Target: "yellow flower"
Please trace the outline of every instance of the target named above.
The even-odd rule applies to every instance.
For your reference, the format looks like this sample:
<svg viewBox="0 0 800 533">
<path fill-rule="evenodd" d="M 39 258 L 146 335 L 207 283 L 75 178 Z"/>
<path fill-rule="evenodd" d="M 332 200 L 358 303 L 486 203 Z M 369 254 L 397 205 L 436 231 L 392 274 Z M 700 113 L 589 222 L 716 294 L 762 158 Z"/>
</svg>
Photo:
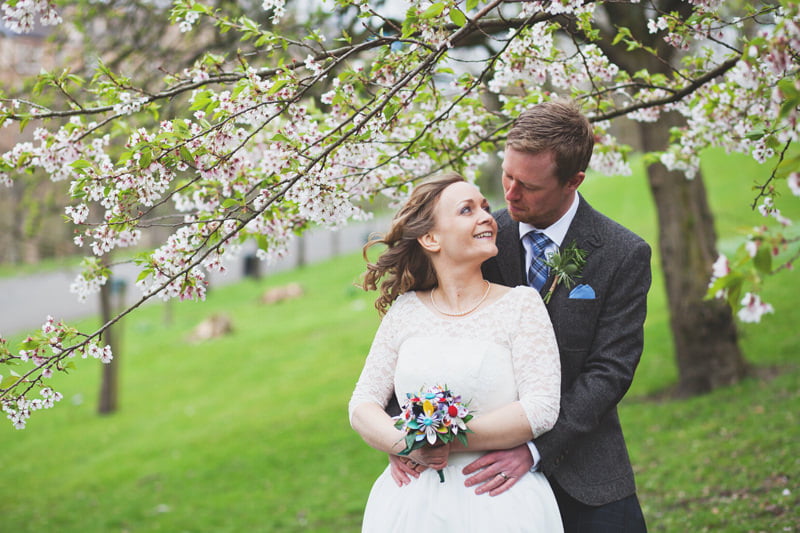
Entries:
<svg viewBox="0 0 800 533">
<path fill-rule="evenodd" d="M 428 400 L 424 400 L 423 405 L 423 411 L 425 415 L 430 417 L 430 416 L 434 414 L 435 410 L 435 409 L 432 403 Z"/>
</svg>

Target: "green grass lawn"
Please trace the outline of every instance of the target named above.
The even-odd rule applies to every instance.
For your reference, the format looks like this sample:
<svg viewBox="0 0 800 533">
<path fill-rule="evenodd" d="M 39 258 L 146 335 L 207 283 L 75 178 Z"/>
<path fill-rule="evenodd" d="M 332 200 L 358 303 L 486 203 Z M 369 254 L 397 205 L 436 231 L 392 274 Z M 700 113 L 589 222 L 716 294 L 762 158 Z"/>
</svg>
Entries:
<svg viewBox="0 0 800 533">
<path fill-rule="evenodd" d="M 25 532 L 352 532 L 359 531 L 360 518 L 370 486 L 385 464 L 385 456 L 367 447 L 349 427 L 346 406 L 378 322 L 371 295 L 352 287 L 363 267 L 360 256 L 353 254 L 259 281 L 251 280 L 210 291 L 207 302 L 142 307 L 123 326 L 120 354 L 120 411 L 110 417 L 95 415 L 100 366 L 83 360 L 70 375 L 53 379 L 66 398 L 49 412 L 35 413 L 25 431 L 15 431 L 5 419 L 0 426 L 3 480 L 0 484 L 0 531 Z M 677 379 L 661 278 L 656 268 L 646 327 L 646 344 L 640 370 L 620 410 L 646 515 L 651 532 L 720 531 L 799 531 L 800 480 L 800 382 L 797 289 L 791 274 L 781 274 L 763 295 L 777 310 L 760 324 L 742 327 L 742 345 L 749 360 L 760 368 L 761 376 L 702 397 L 678 401 L 651 399 Z M 748 204 L 748 160 L 714 153 L 707 174 L 722 243 L 733 242 L 738 227 L 756 224 L 758 216 L 742 212 Z M 635 230 L 655 246 L 656 223 L 644 177 L 592 178 L 581 188 L 593 204 Z M 215 312 L 231 317 L 233 334 L 201 344 L 187 340 L 195 325 Z M 259 304 L 259 297 L 267 288 L 298 281 L 306 290 L 304 297 L 272 305 Z"/>
</svg>

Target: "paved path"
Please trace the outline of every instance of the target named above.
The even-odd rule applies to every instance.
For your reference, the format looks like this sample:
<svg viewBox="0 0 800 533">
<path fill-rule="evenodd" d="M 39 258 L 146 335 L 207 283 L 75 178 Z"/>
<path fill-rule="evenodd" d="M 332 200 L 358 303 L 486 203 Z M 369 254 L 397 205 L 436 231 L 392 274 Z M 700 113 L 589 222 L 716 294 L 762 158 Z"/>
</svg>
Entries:
<svg viewBox="0 0 800 533">
<path fill-rule="evenodd" d="M 57 320 L 69 321 L 99 314 L 99 297 L 92 297 L 85 303 L 79 303 L 76 296 L 68 291 L 78 270 L 65 270 L 0 279 L 0 335 L 6 337 L 41 327 L 49 314 Z M 358 250 L 362 247 L 370 233 L 388 230 L 389 218 L 383 218 L 346 226 L 335 232 L 322 230 L 308 232 L 304 235 L 302 244 L 306 264 L 324 260 L 341 253 L 348 253 Z M 297 266 L 300 255 L 300 240 L 296 240 L 287 256 L 267 269 L 264 263 L 258 262 L 262 275 L 288 270 Z M 125 280 L 127 288 L 127 304 L 134 302 L 140 294 L 134 283 L 138 273 L 133 265 L 122 265 L 114 270 L 114 278 Z M 220 286 L 240 280 L 244 274 L 245 251 L 235 264 L 228 264 L 228 274 L 210 276 L 211 286 Z"/>
</svg>

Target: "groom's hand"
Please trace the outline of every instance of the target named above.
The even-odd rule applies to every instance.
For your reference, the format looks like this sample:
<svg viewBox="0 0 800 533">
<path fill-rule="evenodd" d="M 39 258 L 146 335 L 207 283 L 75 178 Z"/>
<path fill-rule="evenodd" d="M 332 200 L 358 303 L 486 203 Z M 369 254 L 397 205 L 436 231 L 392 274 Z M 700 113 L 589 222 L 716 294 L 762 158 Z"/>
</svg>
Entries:
<svg viewBox="0 0 800 533">
<path fill-rule="evenodd" d="M 490 496 L 499 495 L 514 486 L 519 478 L 527 473 L 533 465 L 533 459 L 526 443 L 515 448 L 487 453 L 468 465 L 462 470 L 463 474 L 469 476 L 465 481 L 466 487 L 477 486 L 475 492 L 479 495 L 488 492 Z"/>
</svg>

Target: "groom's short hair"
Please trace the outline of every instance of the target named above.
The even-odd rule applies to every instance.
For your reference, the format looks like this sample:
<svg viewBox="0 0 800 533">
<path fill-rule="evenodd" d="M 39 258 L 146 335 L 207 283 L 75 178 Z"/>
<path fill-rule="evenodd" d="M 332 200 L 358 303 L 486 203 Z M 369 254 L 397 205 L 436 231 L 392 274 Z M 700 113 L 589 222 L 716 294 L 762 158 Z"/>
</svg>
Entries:
<svg viewBox="0 0 800 533">
<path fill-rule="evenodd" d="M 592 126 L 576 105 L 563 101 L 548 101 L 534 106 L 521 113 L 508 133 L 506 147 L 520 151 L 535 154 L 552 151 L 554 155 L 557 168 L 557 176 L 560 182 L 564 183 L 573 177 L 576 173 L 585 171 L 591 158 L 595 139 Z"/>
</svg>

